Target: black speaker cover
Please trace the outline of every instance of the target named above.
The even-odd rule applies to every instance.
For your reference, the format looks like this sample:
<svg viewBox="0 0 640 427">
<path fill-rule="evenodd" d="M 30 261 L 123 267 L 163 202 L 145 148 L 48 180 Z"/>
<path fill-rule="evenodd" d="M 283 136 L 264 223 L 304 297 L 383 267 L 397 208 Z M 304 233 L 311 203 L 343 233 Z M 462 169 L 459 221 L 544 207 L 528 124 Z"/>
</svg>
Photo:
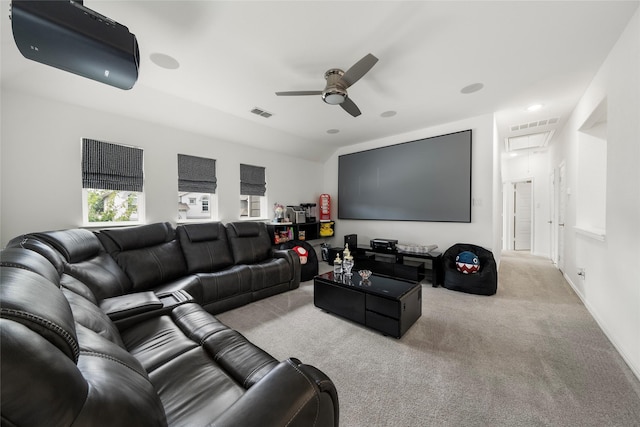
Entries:
<svg viewBox="0 0 640 427">
<path fill-rule="evenodd" d="M 137 80 L 139 67 L 139 50 L 136 37 L 124 26 L 83 6 L 80 2 L 65 0 L 36 1 L 30 0 L 13 0 L 11 6 L 11 15 L 13 36 L 19 50 L 24 57 L 44 64 L 123 89 L 131 89 Z"/>
</svg>

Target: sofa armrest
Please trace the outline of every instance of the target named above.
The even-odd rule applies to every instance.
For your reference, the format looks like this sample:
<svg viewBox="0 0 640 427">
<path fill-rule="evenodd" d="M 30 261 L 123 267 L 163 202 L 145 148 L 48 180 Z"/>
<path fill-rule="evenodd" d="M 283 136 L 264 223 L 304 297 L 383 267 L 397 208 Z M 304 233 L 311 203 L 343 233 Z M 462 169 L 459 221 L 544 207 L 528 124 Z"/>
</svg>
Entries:
<svg viewBox="0 0 640 427">
<path fill-rule="evenodd" d="M 100 307 L 103 312 L 109 316 L 120 330 L 124 330 L 132 325 L 149 318 L 165 314 L 178 305 L 193 301 L 193 297 L 187 292 L 183 290 L 175 290 L 177 291 L 157 294 L 151 291 L 141 292 L 103 299 L 100 303 Z"/>
<path fill-rule="evenodd" d="M 272 258 L 281 258 L 286 260 L 289 264 L 291 269 L 292 279 L 290 283 L 290 289 L 294 289 L 298 288 L 300 283 L 301 277 L 301 265 L 299 257 L 294 250 L 290 249 L 272 249 Z"/>
<path fill-rule="evenodd" d="M 104 313 L 108 315 L 113 321 L 118 320 L 150 311 L 161 309 L 164 305 L 157 296 L 151 291 L 147 291 L 107 298 L 103 299 L 100 303 L 100 307 Z"/>
<path fill-rule="evenodd" d="M 337 392 L 333 383 L 326 375 L 314 367 L 302 364 L 295 359 L 289 359 L 280 363 L 268 374 L 252 387 L 217 419 L 212 423 L 214 427 L 251 426 L 273 426 L 306 427 L 310 426 L 325 427 L 337 427 L 339 422 L 339 409 Z"/>
</svg>

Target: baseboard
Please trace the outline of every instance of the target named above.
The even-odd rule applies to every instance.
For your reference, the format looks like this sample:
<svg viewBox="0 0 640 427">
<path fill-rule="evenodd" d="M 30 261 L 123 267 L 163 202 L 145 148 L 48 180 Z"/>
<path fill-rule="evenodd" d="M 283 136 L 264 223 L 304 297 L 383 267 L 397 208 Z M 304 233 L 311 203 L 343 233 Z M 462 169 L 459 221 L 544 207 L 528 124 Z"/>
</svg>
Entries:
<svg viewBox="0 0 640 427">
<path fill-rule="evenodd" d="M 586 300 L 567 274 L 563 272 L 563 276 L 579 298 L 590 314 L 594 319 L 607 338 L 614 347 L 629 368 L 640 382 L 640 367 L 635 367 L 631 361 L 632 360 L 620 347 L 613 338 L 612 335 L 607 328 L 605 323 L 601 319 L 591 305 Z"/>
</svg>

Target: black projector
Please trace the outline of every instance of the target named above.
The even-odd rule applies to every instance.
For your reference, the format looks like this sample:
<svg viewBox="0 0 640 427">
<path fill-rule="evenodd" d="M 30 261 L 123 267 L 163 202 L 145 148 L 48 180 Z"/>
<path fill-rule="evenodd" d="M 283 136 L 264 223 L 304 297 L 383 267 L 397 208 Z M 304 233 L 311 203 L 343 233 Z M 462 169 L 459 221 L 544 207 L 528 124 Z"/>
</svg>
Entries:
<svg viewBox="0 0 640 427">
<path fill-rule="evenodd" d="M 58 0 L 41 1 L 25 0 L 13 0 L 11 4 L 11 16 L 13 36 L 19 51 L 26 58 L 122 89 L 131 89 L 137 80 L 139 68 L 139 50 L 136 37 L 124 26 L 83 6 L 82 1 Z"/>
</svg>

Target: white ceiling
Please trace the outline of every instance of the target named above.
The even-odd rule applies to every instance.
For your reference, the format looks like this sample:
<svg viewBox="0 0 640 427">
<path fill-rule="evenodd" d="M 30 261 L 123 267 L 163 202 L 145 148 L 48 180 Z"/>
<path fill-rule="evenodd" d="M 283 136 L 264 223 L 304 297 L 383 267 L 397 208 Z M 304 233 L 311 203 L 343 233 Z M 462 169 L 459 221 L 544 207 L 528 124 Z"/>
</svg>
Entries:
<svg viewBox="0 0 640 427">
<path fill-rule="evenodd" d="M 226 140 L 289 153 L 297 157 L 323 161 L 338 147 L 494 112 L 501 138 L 525 134 L 527 130 L 511 131 L 513 126 L 557 117 L 560 128 L 640 3 L 636 1 L 439 1 L 109 1 L 85 0 L 83 5 L 128 27 L 138 38 L 141 54 L 140 78 L 132 90 L 126 92 L 22 58 L 11 36 L 8 0 L 1 0 L 2 49 L 1 83 L 4 88 L 30 92 L 76 104 L 156 122 Z M 325 105 L 319 96 L 277 97 L 275 91 L 323 90 L 325 71 L 331 68 L 347 69 L 369 52 L 380 59 L 370 72 L 348 90 L 363 114 L 355 119 L 337 106 Z M 172 56 L 181 64 L 175 71 L 161 68 L 149 59 L 154 52 Z M 470 94 L 461 93 L 462 87 L 481 82 L 484 89 Z M 268 120 L 249 112 L 256 106 L 273 114 Z M 538 112 L 528 112 L 524 109 L 535 102 L 545 105 Z M 393 118 L 380 116 L 389 109 L 398 112 Z M 340 130 L 330 135 L 328 129 Z"/>
</svg>

